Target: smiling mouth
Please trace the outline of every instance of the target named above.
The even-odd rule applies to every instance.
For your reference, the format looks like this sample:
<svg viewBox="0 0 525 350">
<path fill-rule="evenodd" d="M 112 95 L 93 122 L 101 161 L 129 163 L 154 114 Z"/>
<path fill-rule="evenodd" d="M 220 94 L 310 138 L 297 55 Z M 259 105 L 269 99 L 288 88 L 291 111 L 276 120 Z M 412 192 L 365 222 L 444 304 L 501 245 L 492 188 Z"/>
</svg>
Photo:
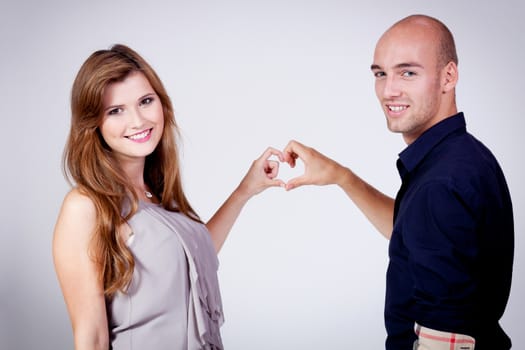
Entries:
<svg viewBox="0 0 525 350">
<path fill-rule="evenodd" d="M 394 112 L 401 112 L 407 109 L 408 109 L 408 105 L 386 105 L 389 111 Z"/>
<path fill-rule="evenodd" d="M 151 133 L 152 129 L 148 129 L 133 135 L 127 136 L 125 137 L 131 140 L 136 141 L 142 140 L 148 137 Z"/>
</svg>

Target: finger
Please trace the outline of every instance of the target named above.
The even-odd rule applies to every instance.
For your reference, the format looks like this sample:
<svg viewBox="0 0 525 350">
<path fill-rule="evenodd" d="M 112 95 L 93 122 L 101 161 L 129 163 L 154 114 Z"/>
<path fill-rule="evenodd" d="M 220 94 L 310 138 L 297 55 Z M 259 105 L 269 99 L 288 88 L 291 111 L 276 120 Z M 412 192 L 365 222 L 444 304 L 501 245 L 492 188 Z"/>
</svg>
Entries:
<svg viewBox="0 0 525 350">
<path fill-rule="evenodd" d="M 272 147 L 268 147 L 259 158 L 261 160 L 268 160 L 273 154 L 273 156 L 277 156 L 280 161 L 284 161 L 284 157 L 282 152 Z"/>
<path fill-rule="evenodd" d="M 285 153 L 285 162 L 288 163 L 291 168 L 294 168 L 296 165 L 296 159 L 299 157 L 294 153 L 289 154 Z"/>
<path fill-rule="evenodd" d="M 303 149 L 306 147 L 303 144 L 295 140 L 290 140 L 284 149 L 283 153 L 285 153 L 289 151 L 294 152 L 297 150 Z"/>
<path fill-rule="evenodd" d="M 300 157 L 294 152 L 290 149 L 291 150 L 286 150 L 282 153 L 284 153 L 284 160 L 287 164 L 288 163 L 291 168 L 294 168 L 296 164 L 296 159 Z"/>
<path fill-rule="evenodd" d="M 273 179 L 267 182 L 268 186 L 275 187 L 281 187 L 285 188 L 286 184 L 285 182 L 279 179 Z"/>
<path fill-rule="evenodd" d="M 302 154 L 304 154 L 305 146 L 302 144 L 294 140 L 291 140 L 287 145 L 284 150 L 283 152 L 285 161 L 293 168 L 296 164 L 296 159 L 300 158 L 303 159 Z"/>
<path fill-rule="evenodd" d="M 276 176 L 277 176 L 279 169 L 279 162 L 275 161 L 268 161 L 264 169 L 265 172 L 269 178 L 273 178 Z"/>
<path fill-rule="evenodd" d="M 291 179 L 286 183 L 285 188 L 288 191 L 304 185 L 308 184 L 306 177 L 303 175 L 296 177 Z"/>
</svg>

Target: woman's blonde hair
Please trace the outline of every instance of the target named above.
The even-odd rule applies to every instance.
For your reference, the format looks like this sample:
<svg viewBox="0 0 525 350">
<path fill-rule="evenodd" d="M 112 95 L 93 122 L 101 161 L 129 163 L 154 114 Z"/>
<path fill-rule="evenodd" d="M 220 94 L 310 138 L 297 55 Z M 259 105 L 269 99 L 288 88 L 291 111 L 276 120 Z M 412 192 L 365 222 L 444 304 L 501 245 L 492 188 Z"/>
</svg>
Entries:
<svg viewBox="0 0 525 350">
<path fill-rule="evenodd" d="M 192 219 L 200 222 L 199 217 L 192 208 L 183 192 L 177 146 L 175 136 L 179 136 L 171 101 L 160 79 L 150 65 L 137 53 L 128 47 L 118 44 L 107 50 L 99 50 L 90 55 L 81 67 L 74 81 L 71 94 L 71 128 L 64 152 L 63 165 L 66 178 L 93 201 L 96 209 L 97 219 L 90 253 L 98 265 L 106 296 L 111 296 L 118 291 L 125 291 L 131 280 L 134 267 L 134 258 L 116 229 L 124 223 L 135 213 L 138 207 L 138 197 L 111 150 L 104 141 L 99 130 L 103 116 L 103 95 L 108 84 L 124 80 L 132 72 L 141 72 L 148 80 L 161 102 L 164 115 L 164 128 L 161 140 L 155 150 L 145 158 L 144 180 L 165 209 L 180 212 Z M 123 211 L 125 203 L 129 203 L 129 210 Z"/>
</svg>

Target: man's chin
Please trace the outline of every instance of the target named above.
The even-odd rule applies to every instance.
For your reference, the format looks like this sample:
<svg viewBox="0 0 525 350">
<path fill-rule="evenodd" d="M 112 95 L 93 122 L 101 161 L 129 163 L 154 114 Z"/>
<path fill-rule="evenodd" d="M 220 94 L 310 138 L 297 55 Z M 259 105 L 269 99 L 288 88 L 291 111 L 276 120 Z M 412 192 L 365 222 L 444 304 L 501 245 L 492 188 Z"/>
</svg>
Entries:
<svg viewBox="0 0 525 350">
<path fill-rule="evenodd" d="M 394 123 L 389 121 L 387 121 L 387 127 L 390 132 L 395 133 L 403 133 L 403 129 L 402 128 L 398 123 Z"/>
</svg>

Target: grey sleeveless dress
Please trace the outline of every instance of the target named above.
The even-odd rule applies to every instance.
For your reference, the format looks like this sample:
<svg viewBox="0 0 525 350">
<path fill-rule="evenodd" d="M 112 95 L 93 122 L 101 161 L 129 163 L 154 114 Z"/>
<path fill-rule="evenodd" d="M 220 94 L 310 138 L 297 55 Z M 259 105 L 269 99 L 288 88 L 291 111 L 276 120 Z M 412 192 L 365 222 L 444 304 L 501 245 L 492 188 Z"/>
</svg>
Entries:
<svg viewBox="0 0 525 350">
<path fill-rule="evenodd" d="M 133 232 L 128 245 L 135 258 L 135 268 L 132 281 L 126 293 L 117 293 L 107 304 L 111 349 L 118 350 L 166 349 L 181 350 L 204 349 L 208 350 L 223 349 L 219 328 L 224 321 L 217 276 L 218 260 L 209 233 L 204 225 L 196 222 L 181 214 L 164 210 L 161 205 L 139 202 L 139 209 L 129 222 Z"/>
</svg>

